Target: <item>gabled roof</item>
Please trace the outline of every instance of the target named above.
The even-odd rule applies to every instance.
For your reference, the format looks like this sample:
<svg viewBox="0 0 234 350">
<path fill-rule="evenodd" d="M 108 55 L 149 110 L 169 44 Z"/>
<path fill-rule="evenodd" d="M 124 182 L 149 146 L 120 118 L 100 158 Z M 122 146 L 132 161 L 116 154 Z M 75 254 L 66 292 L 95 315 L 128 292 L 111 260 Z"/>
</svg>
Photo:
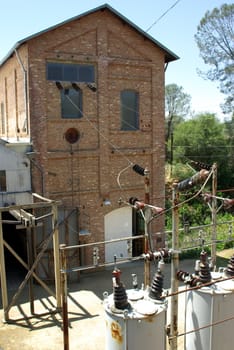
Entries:
<svg viewBox="0 0 234 350">
<path fill-rule="evenodd" d="M 43 34 L 55 29 L 68 23 L 72 21 L 77 20 L 90 14 L 107 9 L 129 25 L 146 38 L 165 52 L 165 61 L 168 62 L 173 61 L 178 59 L 179 57 L 155 39 L 132 22 L 109 5 L 108 4 L 104 4 L 91 10 L 85 12 L 77 16 L 75 16 L 69 19 L 59 23 L 46 29 L 36 33 L 21 40 L 17 42 L 14 46 L 2 60 L 0 63 L 0 66 L 4 64 L 11 56 L 17 48 L 18 48 L 23 44 L 30 40 L 35 38 Z"/>
</svg>

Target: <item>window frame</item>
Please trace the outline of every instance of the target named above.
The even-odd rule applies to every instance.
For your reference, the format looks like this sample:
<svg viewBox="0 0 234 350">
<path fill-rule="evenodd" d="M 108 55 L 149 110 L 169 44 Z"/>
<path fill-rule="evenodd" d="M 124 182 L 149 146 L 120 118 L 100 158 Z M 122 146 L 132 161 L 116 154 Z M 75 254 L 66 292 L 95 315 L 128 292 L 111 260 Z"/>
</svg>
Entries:
<svg viewBox="0 0 234 350">
<path fill-rule="evenodd" d="M 50 61 L 46 63 L 46 74 L 47 80 L 52 81 L 62 81 L 82 83 L 95 83 L 95 67 L 93 64 L 89 64 L 71 63 L 55 62 Z"/>
</svg>

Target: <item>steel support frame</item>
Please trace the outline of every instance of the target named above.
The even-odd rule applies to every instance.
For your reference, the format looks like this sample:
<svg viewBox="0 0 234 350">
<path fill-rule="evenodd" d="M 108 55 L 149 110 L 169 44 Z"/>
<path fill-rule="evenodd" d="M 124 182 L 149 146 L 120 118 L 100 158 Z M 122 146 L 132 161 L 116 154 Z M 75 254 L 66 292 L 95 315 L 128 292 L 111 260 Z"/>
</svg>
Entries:
<svg viewBox="0 0 234 350">
<path fill-rule="evenodd" d="M 33 285 L 32 280 L 34 277 L 37 281 L 48 293 L 56 298 L 57 309 L 61 310 L 61 283 L 60 270 L 59 247 L 58 215 L 57 208 L 59 202 L 53 201 L 36 194 L 32 194 L 33 198 L 41 201 L 35 203 L 11 206 L 7 207 L 0 207 L 0 275 L 2 298 L 4 317 L 3 321 L 6 322 L 10 320 L 9 313 L 10 309 L 15 303 L 28 281 L 30 286 L 30 291 L 29 295 L 30 299 L 30 305 L 31 313 L 34 314 Z M 27 244 L 29 260 L 29 264 L 25 263 L 21 258 L 3 238 L 3 229 L 2 222 L 3 224 L 2 213 L 4 212 L 12 212 L 19 219 L 20 219 L 26 229 L 27 237 Z M 35 228 L 37 224 L 37 218 L 32 214 L 27 212 L 27 210 L 33 210 L 37 208 L 41 208 L 43 207 L 51 208 L 52 227 L 52 231 L 43 243 L 41 251 L 34 260 L 32 253 L 32 228 Z M 5 262 L 4 247 L 6 247 L 10 252 L 28 271 L 23 281 L 9 303 L 8 298 L 7 282 Z M 34 271 L 47 247 L 53 238 L 54 261 L 55 271 L 55 294 L 37 275 Z"/>
</svg>

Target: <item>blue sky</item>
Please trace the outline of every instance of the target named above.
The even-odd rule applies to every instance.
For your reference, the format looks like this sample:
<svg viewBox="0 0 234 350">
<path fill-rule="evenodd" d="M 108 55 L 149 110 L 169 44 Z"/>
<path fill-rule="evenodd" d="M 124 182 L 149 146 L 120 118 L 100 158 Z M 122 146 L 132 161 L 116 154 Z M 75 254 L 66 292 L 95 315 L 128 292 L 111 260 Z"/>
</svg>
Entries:
<svg viewBox="0 0 234 350">
<path fill-rule="evenodd" d="M 231 4 L 234 0 L 179 0 L 177 4 L 150 29 L 148 33 L 181 58 L 177 61 L 169 64 L 166 74 L 166 84 L 176 83 L 178 85 L 183 87 L 185 92 L 191 95 L 192 99 L 192 107 L 195 113 L 206 112 L 216 113 L 218 117 L 223 118 L 219 105 L 223 100 L 223 95 L 219 93 L 218 84 L 214 82 L 207 81 L 198 76 L 197 69 L 208 69 L 199 56 L 199 51 L 196 45 L 194 38 L 199 22 L 207 10 L 211 10 L 215 7 L 219 7 L 224 3 Z M 138 26 L 145 31 L 177 1 L 175 0 L 146 0 L 142 1 L 130 0 L 116 0 L 110 1 L 88 0 L 84 1 L 78 0 L 42 0 L 38 1 L 26 0 L 21 1 L 17 0 L 5 1 L 1 3 L 0 40 L 0 61 L 16 43 L 16 42 L 40 31 L 105 3 L 107 3 Z"/>
</svg>

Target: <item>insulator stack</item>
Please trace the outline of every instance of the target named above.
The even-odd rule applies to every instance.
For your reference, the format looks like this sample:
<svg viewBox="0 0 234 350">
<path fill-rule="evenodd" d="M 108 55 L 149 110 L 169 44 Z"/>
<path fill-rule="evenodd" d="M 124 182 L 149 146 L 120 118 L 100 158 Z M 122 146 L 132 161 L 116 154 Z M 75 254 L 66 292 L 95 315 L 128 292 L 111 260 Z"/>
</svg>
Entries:
<svg viewBox="0 0 234 350">
<path fill-rule="evenodd" d="M 112 274 L 113 276 L 113 289 L 114 305 L 116 309 L 118 309 L 122 310 L 127 309 L 129 305 L 128 302 L 127 294 L 125 288 L 123 284 L 120 280 L 120 277 L 121 271 L 115 268 Z"/>
<path fill-rule="evenodd" d="M 211 281 L 211 274 L 209 264 L 207 261 L 207 253 L 203 251 L 202 251 L 200 255 L 200 264 L 199 279 L 202 283 L 206 283 Z"/>
<path fill-rule="evenodd" d="M 154 299 L 155 300 L 162 300 L 161 295 L 162 297 L 163 287 L 163 279 L 164 279 L 162 274 L 160 270 L 158 270 L 155 274 L 151 286 L 150 292 L 149 294 L 150 298 Z"/>
<path fill-rule="evenodd" d="M 229 198 L 225 199 L 224 198 L 223 203 L 224 209 L 227 209 L 225 210 L 229 209 L 234 206 L 234 199 L 227 199 Z"/>
<path fill-rule="evenodd" d="M 191 274 L 187 272 L 180 270 L 177 273 L 177 279 L 182 282 L 185 282 L 183 283 L 190 285 L 188 286 L 192 287 L 196 286 L 199 282 L 199 281 L 198 277 Z"/>
<path fill-rule="evenodd" d="M 135 197 L 130 197 L 129 202 L 131 205 L 135 205 L 135 203 L 139 200 Z"/>
<path fill-rule="evenodd" d="M 226 274 L 231 277 L 232 276 L 234 276 L 234 254 L 230 259 L 227 265 Z"/>
<path fill-rule="evenodd" d="M 212 166 L 204 163 L 202 162 L 192 161 L 191 159 L 190 163 L 195 170 L 199 171 L 203 169 L 205 169 L 209 171 L 210 169 L 211 171 Z"/>
<path fill-rule="evenodd" d="M 205 180 L 208 177 L 209 171 L 205 169 L 202 169 L 191 177 L 180 182 L 176 185 L 177 190 L 179 191 L 183 191 L 189 189 Z"/>
<path fill-rule="evenodd" d="M 148 174 L 148 170 L 144 168 L 143 168 L 137 164 L 136 164 L 134 165 L 133 165 L 132 169 L 138 174 L 142 176 L 144 176 Z"/>
</svg>

